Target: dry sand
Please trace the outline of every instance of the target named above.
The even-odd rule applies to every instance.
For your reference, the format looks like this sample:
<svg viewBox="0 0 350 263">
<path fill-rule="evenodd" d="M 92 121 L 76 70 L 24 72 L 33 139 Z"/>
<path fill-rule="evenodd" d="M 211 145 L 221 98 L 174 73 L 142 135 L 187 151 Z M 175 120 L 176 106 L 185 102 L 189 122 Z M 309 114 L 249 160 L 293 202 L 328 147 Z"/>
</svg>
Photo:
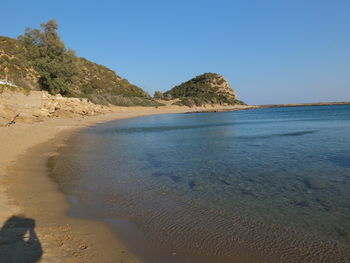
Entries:
<svg viewBox="0 0 350 263">
<path fill-rule="evenodd" d="M 131 107 L 129 108 L 118 108 L 116 112 L 92 117 L 56 118 L 33 124 L 19 124 L 0 128 L 0 262 L 95 262 L 142 262 L 142 259 L 138 258 L 127 249 L 103 223 L 69 217 L 65 214 L 69 206 L 66 196 L 58 190 L 58 186 L 47 176 L 46 163 L 49 156 L 75 132 L 88 126 L 113 120 L 136 117 L 154 114 L 177 113 L 186 112 L 190 110 L 184 107 L 167 107 L 153 108 Z M 190 109 L 196 111 L 201 109 Z"/>
</svg>

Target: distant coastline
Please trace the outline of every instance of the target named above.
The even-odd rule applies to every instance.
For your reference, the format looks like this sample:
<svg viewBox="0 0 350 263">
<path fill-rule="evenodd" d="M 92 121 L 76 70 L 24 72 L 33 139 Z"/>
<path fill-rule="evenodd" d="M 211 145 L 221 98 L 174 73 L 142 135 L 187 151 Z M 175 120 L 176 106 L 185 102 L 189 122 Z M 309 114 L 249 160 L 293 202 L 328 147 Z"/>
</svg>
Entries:
<svg viewBox="0 0 350 263">
<path fill-rule="evenodd" d="M 266 108 L 283 107 L 295 107 L 312 106 L 323 106 L 340 105 L 350 105 L 350 102 L 320 102 L 316 103 L 305 103 L 287 104 L 269 104 L 256 106 L 259 108 Z"/>
<path fill-rule="evenodd" d="M 202 109 L 198 111 L 189 111 L 185 113 L 195 113 L 216 112 L 223 112 L 234 111 L 243 110 L 260 109 L 269 108 L 290 107 L 295 107 L 316 106 L 323 106 L 344 105 L 350 105 L 350 102 L 320 102 L 316 103 L 305 103 L 285 104 L 275 104 L 255 105 L 248 105 L 244 107 L 240 108 L 235 107 L 229 108 L 220 108 Z"/>
</svg>

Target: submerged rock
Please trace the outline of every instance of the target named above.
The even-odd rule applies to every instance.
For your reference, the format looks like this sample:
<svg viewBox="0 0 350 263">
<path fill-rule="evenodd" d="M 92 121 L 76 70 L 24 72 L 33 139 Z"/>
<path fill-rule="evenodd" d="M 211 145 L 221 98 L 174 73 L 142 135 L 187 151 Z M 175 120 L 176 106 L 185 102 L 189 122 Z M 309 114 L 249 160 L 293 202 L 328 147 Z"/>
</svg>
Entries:
<svg viewBox="0 0 350 263">
<path fill-rule="evenodd" d="M 197 181 L 191 180 L 190 182 L 189 180 L 189 184 L 188 182 L 190 189 L 191 187 L 191 190 L 195 191 L 199 191 L 204 189 L 203 185 L 205 184 L 205 183 L 201 181 Z"/>
<path fill-rule="evenodd" d="M 336 232 L 342 237 L 347 240 L 350 241 L 350 232 L 349 230 L 338 227 L 335 227 Z"/>
<path fill-rule="evenodd" d="M 225 179 L 220 178 L 220 182 L 225 185 L 230 185 L 232 184 Z"/>
<path fill-rule="evenodd" d="M 301 200 L 303 201 L 295 201 L 294 203 L 296 206 L 307 207 L 309 206 L 309 202 L 305 200 Z"/>
<path fill-rule="evenodd" d="M 326 183 L 323 181 L 318 179 L 312 178 L 305 178 L 303 181 L 303 182 L 307 187 L 311 189 L 318 190 L 324 189 L 328 187 Z"/>
<path fill-rule="evenodd" d="M 173 175 L 169 177 L 174 181 L 175 183 L 176 181 L 176 183 L 181 181 L 183 179 L 179 176 L 177 176 Z"/>
</svg>

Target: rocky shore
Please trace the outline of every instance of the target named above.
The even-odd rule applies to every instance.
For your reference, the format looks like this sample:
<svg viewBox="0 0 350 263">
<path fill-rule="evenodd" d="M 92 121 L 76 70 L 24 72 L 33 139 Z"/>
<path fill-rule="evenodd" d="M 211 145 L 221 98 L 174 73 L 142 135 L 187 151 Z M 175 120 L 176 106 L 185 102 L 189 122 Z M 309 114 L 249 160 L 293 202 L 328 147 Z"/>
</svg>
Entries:
<svg viewBox="0 0 350 263">
<path fill-rule="evenodd" d="M 38 121 L 42 121 L 47 118 L 60 117 L 66 117 L 71 118 L 76 115 L 85 116 L 92 116 L 111 112 L 113 111 L 113 107 L 94 104 L 85 99 L 63 97 L 60 95 L 51 95 L 47 92 L 43 91 L 31 91 L 30 93 L 7 90 L 4 90 L 0 95 L 0 126 L 8 126 L 17 123 L 32 123 Z"/>
</svg>

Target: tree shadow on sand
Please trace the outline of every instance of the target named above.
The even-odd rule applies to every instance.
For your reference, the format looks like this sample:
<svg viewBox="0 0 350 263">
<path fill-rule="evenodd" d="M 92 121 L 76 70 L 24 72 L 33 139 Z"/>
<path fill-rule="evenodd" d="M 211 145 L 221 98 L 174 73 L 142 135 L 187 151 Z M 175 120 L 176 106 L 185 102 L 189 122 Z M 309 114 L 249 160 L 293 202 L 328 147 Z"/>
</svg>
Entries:
<svg viewBox="0 0 350 263">
<path fill-rule="evenodd" d="M 34 230 L 35 226 L 35 220 L 33 219 L 20 216 L 12 216 L 6 221 L 0 231 L 0 263 L 34 263 L 39 261 L 43 253 L 42 249 L 41 244 Z"/>
</svg>

